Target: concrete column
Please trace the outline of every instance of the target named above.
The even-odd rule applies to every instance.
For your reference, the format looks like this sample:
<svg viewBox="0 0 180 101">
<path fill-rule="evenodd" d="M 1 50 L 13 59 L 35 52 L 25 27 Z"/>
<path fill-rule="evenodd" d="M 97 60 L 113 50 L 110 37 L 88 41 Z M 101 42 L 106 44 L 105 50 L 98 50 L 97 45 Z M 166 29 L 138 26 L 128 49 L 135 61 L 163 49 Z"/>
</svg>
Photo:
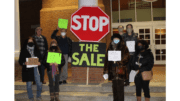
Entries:
<svg viewBox="0 0 180 101">
<path fill-rule="evenodd" d="M 19 0 L 15 0 L 15 36 L 14 34 L 15 42 L 15 47 L 14 51 L 15 55 L 15 58 L 19 58 L 20 48 L 20 26 L 19 13 Z"/>
<path fill-rule="evenodd" d="M 98 6 L 98 0 L 79 0 L 78 3 L 78 7 L 80 8 L 82 6 Z"/>
</svg>

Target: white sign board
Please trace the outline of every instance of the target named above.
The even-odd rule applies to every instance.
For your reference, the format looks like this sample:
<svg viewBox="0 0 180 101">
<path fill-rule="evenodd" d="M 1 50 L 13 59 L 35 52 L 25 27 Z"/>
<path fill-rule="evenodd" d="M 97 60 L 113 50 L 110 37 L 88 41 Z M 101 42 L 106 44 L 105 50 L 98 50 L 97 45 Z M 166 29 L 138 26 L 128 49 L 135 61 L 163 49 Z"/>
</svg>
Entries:
<svg viewBox="0 0 180 101">
<path fill-rule="evenodd" d="M 126 45 L 128 48 L 130 53 L 131 52 L 135 52 L 135 41 L 126 41 Z"/>
<path fill-rule="evenodd" d="M 108 61 L 121 61 L 121 51 L 108 51 Z"/>
</svg>

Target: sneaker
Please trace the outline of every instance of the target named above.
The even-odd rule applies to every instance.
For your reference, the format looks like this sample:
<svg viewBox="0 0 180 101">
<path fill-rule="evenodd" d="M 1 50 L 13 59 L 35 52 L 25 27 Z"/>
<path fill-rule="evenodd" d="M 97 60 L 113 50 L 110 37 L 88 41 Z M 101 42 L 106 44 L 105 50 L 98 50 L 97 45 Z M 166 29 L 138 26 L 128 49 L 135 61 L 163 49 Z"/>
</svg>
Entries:
<svg viewBox="0 0 180 101">
<path fill-rule="evenodd" d="M 59 85 L 60 85 L 64 82 L 61 81 L 59 81 Z"/>
<path fill-rule="evenodd" d="M 36 101 L 42 101 L 41 97 L 37 97 L 39 98 L 36 98 Z"/>
<path fill-rule="evenodd" d="M 63 80 L 63 84 L 67 84 L 66 80 Z"/>
<path fill-rule="evenodd" d="M 29 101 L 34 101 L 34 98 L 30 98 L 32 99 L 29 99 Z"/>
</svg>

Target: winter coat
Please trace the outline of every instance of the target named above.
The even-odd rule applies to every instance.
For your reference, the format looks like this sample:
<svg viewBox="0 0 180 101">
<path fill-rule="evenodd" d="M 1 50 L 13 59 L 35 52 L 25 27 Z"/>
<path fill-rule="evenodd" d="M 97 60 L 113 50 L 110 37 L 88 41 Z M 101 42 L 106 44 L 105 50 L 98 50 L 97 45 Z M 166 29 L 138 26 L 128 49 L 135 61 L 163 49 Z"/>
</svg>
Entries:
<svg viewBox="0 0 180 101">
<path fill-rule="evenodd" d="M 51 38 L 56 40 L 58 44 L 58 47 L 59 45 L 59 43 L 62 38 L 62 36 L 56 36 L 56 35 L 58 31 L 59 30 L 54 30 L 54 31 L 51 36 Z M 68 37 L 67 36 L 68 47 L 69 45 L 68 49 L 69 51 L 68 56 L 70 56 L 71 58 L 72 54 L 72 40 Z M 61 44 L 63 44 L 62 42 Z M 59 47 L 59 48 L 60 48 L 61 47 Z"/>
<path fill-rule="evenodd" d="M 31 58 L 31 56 L 28 50 L 26 49 L 22 49 L 24 50 L 21 50 L 19 58 L 19 63 L 22 67 L 22 81 L 25 82 L 31 81 L 35 81 L 34 78 L 34 68 L 27 68 L 25 64 L 26 60 L 26 58 Z M 42 57 L 39 50 L 34 50 L 34 57 L 35 57 L 39 58 L 39 62 L 43 61 L 42 60 Z M 42 76 L 41 71 L 41 64 L 40 66 L 39 64 L 38 69 L 40 76 Z M 41 81 L 42 83 L 42 78 Z"/>
<path fill-rule="evenodd" d="M 113 73 L 114 73 L 116 72 L 112 69 L 115 68 L 112 66 L 117 65 L 119 69 L 120 68 L 123 68 L 125 74 L 123 76 L 124 79 L 127 79 L 128 77 L 127 68 L 126 68 L 129 58 L 129 52 L 127 47 L 125 46 L 124 41 L 120 41 L 120 43 L 118 43 L 116 47 L 113 43 L 112 41 L 108 48 L 106 54 L 105 60 L 104 73 L 108 73 L 109 77 L 108 79 L 111 80 L 114 78 Z M 111 50 L 121 51 L 121 61 L 117 61 L 116 63 L 118 64 L 116 64 L 112 61 L 108 61 L 108 51 Z M 119 75 L 118 75 L 119 77 L 121 76 Z"/>
<path fill-rule="evenodd" d="M 130 68 L 133 70 L 139 70 L 139 74 L 140 73 L 144 71 L 148 71 L 152 70 L 154 63 L 154 58 L 152 53 L 150 49 L 146 50 L 144 52 L 138 54 L 137 52 L 133 55 L 129 62 L 129 67 L 130 65 L 129 69 Z M 139 61 L 138 63 L 138 58 L 139 60 Z M 140 54 L 140 56 L 138 55 Z M 139 66 L 140 64 L 140 68 Z M 140 57 L 140 60 L 139 58 Z"/>
</svg>

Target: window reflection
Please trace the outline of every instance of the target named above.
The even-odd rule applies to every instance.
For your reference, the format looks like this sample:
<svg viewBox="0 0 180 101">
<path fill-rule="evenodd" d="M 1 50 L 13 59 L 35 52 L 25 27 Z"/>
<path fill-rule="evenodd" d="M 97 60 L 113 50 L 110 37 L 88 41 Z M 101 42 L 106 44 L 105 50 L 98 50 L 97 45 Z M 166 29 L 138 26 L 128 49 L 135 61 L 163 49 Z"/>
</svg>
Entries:
<svg viewBox="0 0 180 101">
<path fill-rule="evenodd" d="M 164 55 L 162 55 L 162 60 L 166 60 L 166 56 Z"/>
<path fill-rule="evenodd" d="M 156 56 L 156 60 L 160 60 L 160 56 Z"/>
<path fill-rule="evenodd" d="M 159 34 L 160 33 L 160 29 L 155 29 L 155 33 Z"/>
<path fill-rule="evenodd" d="M 155 44 L 160 44 L 160 40 L 155 40 Z"/>
</svg>

